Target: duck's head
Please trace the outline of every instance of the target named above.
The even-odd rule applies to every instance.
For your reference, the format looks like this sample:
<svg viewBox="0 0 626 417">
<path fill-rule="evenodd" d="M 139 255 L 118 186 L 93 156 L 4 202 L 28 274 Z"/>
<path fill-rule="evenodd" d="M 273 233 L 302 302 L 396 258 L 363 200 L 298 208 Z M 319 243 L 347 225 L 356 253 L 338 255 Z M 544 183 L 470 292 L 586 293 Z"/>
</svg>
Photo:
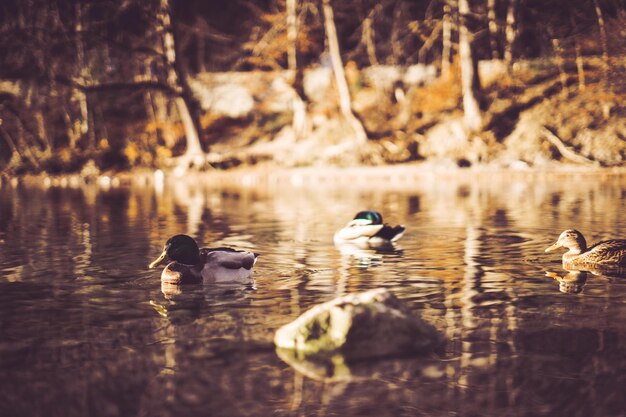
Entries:
<svg viewBox="0 0 626 417">
<path fill-rule="evenodd" d="M 550 252 L 560 248 L 567 248 L 572 253 L 579 254 L 586 250 L 586 242 L 582 234 L 578 231 L 574 229 L 568 229 L 561 233 L 558 239 L 554 244 L 549 247 L 545 249 L 545 252 Z"/>
<path fill-rule="evenodd" d="M 334 236 L 335 242 L 342 242 L 347 241 L 354 242 L 359 239 L 366 240 L 378 233 L 384 226 L 382 223 L 382 216 L 377 212 L 368 210 L 359 212 L 345 227 L 337 231 Z"/>
<path fill-rule="evenodd" d="M 199 248 L 194 239 L 189 236 L 180 234 L 172 237 L 168 239 L 160 256 L 149 265 L 149 268 L 153 268 L 161 264 L 167 259 L 177 262 L 184 265 L 195 265 L 198 263 L 200 254 Z"/>
<path fill-rule="evenodd" d="M 383 224 L 383 219 L 381 214 L 375 211 L 369 210 L 365 210 L 357 213 L 353 219 L 353 221 L 359 221 L 368 224 L 376 225 L 377 224 Z"/>
</svg>

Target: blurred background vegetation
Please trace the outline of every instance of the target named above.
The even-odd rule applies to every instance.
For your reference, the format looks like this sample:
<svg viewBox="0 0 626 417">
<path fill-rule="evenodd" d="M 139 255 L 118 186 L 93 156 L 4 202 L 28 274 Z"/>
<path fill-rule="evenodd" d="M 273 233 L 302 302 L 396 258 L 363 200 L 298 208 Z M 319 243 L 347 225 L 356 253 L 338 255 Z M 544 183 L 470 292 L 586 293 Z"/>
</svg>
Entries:
<svg viewBox="0 0 626 417">
<path fill-rule="evenodd" d="M 495 160 L 534 165 L 550 160 L 610 166 L 621 165 L 626 157 L 625 92 L 626 1 L 622 0 L 377 0 L 146 0 L 3 0 L 0 4 L 0 170 L 6 174 L 78 172 L 185 166 L 224 168 L 267 161 L 290 166 L 319 164 L 384 164 L 445 157 L 462 166 Z"/>
</svg>

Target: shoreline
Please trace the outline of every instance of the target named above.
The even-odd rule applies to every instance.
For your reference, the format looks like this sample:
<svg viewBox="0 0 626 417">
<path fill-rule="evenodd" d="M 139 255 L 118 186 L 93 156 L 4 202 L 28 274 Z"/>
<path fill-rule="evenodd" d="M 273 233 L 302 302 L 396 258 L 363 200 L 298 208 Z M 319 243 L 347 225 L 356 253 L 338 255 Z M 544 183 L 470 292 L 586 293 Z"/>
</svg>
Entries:
<svg viewBox="0 0 626 417">
<path fill-rule="evenodd" d="M 410 186 L 418 183 L 438 180 L 477 181 L 490 180 L 497 183 L 509 180 L 530 179 L 547 181 L 566 178 L 581 178 L 603 180 L 626 177 L 626 167 L 609 167 L 603 168 L 563 164 L 537 168 L 526 168 L 519 169 L 485 165 L 462 168 L 423 163 L 417 163 L 377 166 L 361 166 L 339 167 L 335 166 L 283 167 L 260 165 L 222 170 L 195 171 L 191 170 L 184 172 L 173 170 L 165 171 L 158 169 L 153 170 L 144 168 L 131 171 L 111 172 L 86 176 L 79 174 L 49 175 L 45 174 L 16 176 L 0 176 L 0 186 L 21 184 L 31 186 L 75 188 L 84 185 L 96 184 L 105 188 L 136 185 L 150 186 L 158 183 L 200 181 L 203 186 L 252 188 L 259 187 L 311 187 L 324 186 L 341 187 L 352 186 L 361 188 L 385 186 L 394 188 Z"/>
</svg>

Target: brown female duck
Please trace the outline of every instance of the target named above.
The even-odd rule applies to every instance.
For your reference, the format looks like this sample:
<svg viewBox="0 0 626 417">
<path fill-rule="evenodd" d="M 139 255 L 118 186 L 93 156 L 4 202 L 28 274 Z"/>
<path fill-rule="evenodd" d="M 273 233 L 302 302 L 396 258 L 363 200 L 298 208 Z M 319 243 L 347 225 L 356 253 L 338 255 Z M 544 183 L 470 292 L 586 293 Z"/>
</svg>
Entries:
<svg viewBox="0 0 626 417">
<path fill-rule="evenodd" d="M 615 239 L 602 241 L 588 247 L 585 239 L 579 231 L 573 229 L 569 229 L 561 233 L 556 243 L 545 249 L 546 253 L 562 247 L 569 249 L 562 257 L 563 264 L 570 265 L 585 265 L 612 266 L 621 267 L 626 266 L 626 239 Z"/>
</svg>

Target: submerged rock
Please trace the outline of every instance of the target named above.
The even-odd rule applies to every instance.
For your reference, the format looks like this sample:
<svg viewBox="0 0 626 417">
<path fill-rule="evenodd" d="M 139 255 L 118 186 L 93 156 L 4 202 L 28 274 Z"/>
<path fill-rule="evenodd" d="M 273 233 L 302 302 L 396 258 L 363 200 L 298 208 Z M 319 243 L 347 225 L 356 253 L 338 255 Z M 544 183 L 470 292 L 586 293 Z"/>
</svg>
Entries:
<svg viewBox="0 0 626 417">
<path fill-rule="evenodd" d="M 292 322 L 282 327 L 276 332 L 274 340 L 277 347 L 294 351 L 297 356 L 330 356 L 337 353 L 343 354 L 347 360 L 361 359 L 394 355 L 422 353 L 429 352 L 443 340 L 435 329 L 412 312 L 397 298 L 386 289 L 377 289 L 361 293 L 344 296 L 314 307 L 309 310 Z"/>
</svg>

